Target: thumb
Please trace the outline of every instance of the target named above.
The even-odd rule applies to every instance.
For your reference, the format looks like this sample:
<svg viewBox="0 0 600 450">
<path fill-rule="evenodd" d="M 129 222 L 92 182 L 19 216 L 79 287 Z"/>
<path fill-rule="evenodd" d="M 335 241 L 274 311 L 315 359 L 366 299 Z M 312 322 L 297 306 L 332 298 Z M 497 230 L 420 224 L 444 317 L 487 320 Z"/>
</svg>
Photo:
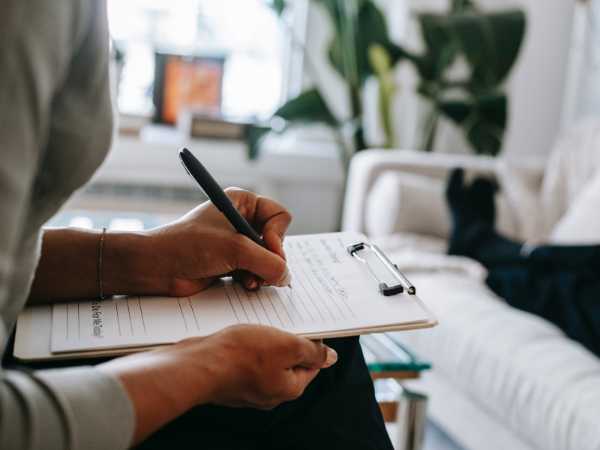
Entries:
<svg viewBox="0 0 600 450">
<path fill-rule="evenodd" d="M 303 342 L 300 363 L 291 369 L 293 376 L 293 382 L 300 391 L 303 391 L 306 386 L 317 376 L 320 370 L 332 366 L 337 360 L 337 353 L 331 348 L 319 342 L 313 342 L 306 339 L 302 339 Z"/>
<path fill-rule="evenodd" d="M 330 367 L 336 362 L 338 357 L 337 352 L 320 341 L 312 341 L 304 338 L 300 338 L 299 359 L 295 365 L 301 368 L 312 369 L 318 369 Z"/>
<path fill-rule="evenodd" d="M 275 253 L 268 250 L 242 235 L 238 235 L 236 249 L 236 269 L 246 270 L 258 276 L 264 280 L 269 284 L 280 286 L 286 285 L 289 278 L 289 274 L 286 262 L 283 258 Z"/>
</svg>

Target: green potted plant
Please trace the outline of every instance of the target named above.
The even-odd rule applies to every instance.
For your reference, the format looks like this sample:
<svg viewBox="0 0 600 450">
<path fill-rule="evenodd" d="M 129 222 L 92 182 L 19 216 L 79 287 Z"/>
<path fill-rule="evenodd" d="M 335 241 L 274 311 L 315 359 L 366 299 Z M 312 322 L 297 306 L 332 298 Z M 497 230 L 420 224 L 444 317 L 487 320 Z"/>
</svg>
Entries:
<svg viewBox="0 0 600 450">
<path fill-rule="evenodd" d="M 310 0 L 325 9 L 332 24 L 333 32 L 327 55 L 330 63 L 344 81 L 350 101 L 349 119 L 341 120 L 333 114 L 318 86 L 313 86 L 285 103 L 273 115 L 279 125 L 276 131 L 281 133 L 293 125 L 317 123 L 326 124 L 336 135 L 344 165 L 346 167 L 352 154 L 366 148 L 363 125 L 362 91 L 369 77 L 376 77 L 379 87 L 379 115 L 386 137 L 386 146 L 393 147 L 394 125 L 391 108 L 396 88 L 392 72 L 398 64 L 412 64 L 419 77 L 417 92 L 427 102 L 428 114 L 423 121 L 421 150 L 432 151 L 440 117 L 445 117 L 458 126 L 474 152 L 480 154 L 496 155 L 500 151 L 507 123 L 508 98 L 503 88 L 503 84 L 517 59 L 526 29 L 526 18 L 523 10 L 484 11 L 473 0 L 452 0 L 446 13 L 420 13 L 416 15 L 424 46 L 423 51 L 417 52 L 396 44 L 389 39 L 388 26 L 384 16 L 373 0 Z M 247 136 L 250 157 L 255 158 L 258 154 L 262 137 L 273 129 L 271 122 L 248 127 Z M 454 78 L 452 68 L 461 63 L 467 65 L 466 75 L 461 78 Z M 276 0 L 271 3 L 279 14 L 285 9 L 285 0 Z M 347 139 L 344 130 L 350 130 L 351 139 Z"/>
</svg>

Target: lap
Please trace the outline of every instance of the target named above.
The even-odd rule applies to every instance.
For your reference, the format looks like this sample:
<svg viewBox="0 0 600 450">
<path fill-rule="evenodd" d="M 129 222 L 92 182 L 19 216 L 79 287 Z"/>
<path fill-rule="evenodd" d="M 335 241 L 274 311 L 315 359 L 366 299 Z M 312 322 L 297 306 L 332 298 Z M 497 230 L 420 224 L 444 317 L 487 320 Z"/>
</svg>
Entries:
<svg viewBox="0 0 600 450">
<path fill-rule="evenodd" d="M 373 386 L 357 337 L 327 340 L 326 343 L 338 352 L 338 362 L 330 368 L 321 371 L 299 399 L 285 403 L 270 411 L 263 411 L 247 408 L 230 408 L 211 405 L 197 407 L 165 426 L 138 447 L 141 450 L 175 448 L 179 450 L 192 449 L 266 449 L 349 448 L 360 450 L 392 450 L 380 410 L 375 399 Z M 73 366 L 73 360 L 32 365 L 29 369 Z M 96 364 L 101 360 L 76 361 L 81 365 Z M 13 365 L 11 359 L 5 359 L 5 364 Z"/>
<path fill-rule="evenodd" d="M 326 341 L 339 353 L 338 364 L 321 372 L 299 399 L 281 405 L 270 412 L 244 408 L 229 408 L 209 405 L 196 408 L 163 428 L 139 447 L 143 450 L 165 448 L 191 449 L 195 448 L 226 449 L 304 449 L 319 446 L 323 448 L 392 449 L 377 403 L 374 397 L 373 387 L 357 338 L 346 338 Z"/>
<path fill-rule="evenodd" d="M 379 408 L 375 400 L 372 383 L 357 338 L 345 338 L 326 341 L 338 352 L 339 360 L 333 367 L 321 371 L 299 399 L 285 403 L 270 411 L 262 411 L 245 408 L 229 408 L 209 405 L 196 408 L 174 421 L 152 436 L 138 448 L 146 450 L 170 447 L 181 449 L 195 448 L 210 449 L 302 449 L 318 447 L 324 448 L 391 449 Z"/>
</svg>

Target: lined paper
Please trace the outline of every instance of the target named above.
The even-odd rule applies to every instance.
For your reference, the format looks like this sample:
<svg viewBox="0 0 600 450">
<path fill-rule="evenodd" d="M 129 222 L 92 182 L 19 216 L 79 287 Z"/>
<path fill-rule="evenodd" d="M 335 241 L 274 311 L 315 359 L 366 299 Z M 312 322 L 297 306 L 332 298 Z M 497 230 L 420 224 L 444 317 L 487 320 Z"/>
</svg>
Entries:
<svg viewBox="0 0 600 450">
<path fill-rule="evenodd" d="M 432 319 L 415 296 L 402 295 L 385 298 L 378 293 L 376 281 L 363 264 L 351 257 L 346 250 L 347 246 L 356 242 L 362 236 L 350 233 L 326 234 L 291 237 L 286 239 L 285 248 L 292 277 L 292 288 L 264 287 L 255 292 L 247 291 L 229 278 L 194 296 L 181 298 L 151 297 L 124 297 L 95 301 L 86 301 L 53 305 L 51 348 L 54 353 L 155 345 L 175 342 L 188 337 L 209 335 L 233 324 L 258 324 L 276 327 L 296 334 L 323 337 L 345 330 L 356 330 L 356 335 L 365 329 L 397 323 L 417 323 Z"/>
</svg>

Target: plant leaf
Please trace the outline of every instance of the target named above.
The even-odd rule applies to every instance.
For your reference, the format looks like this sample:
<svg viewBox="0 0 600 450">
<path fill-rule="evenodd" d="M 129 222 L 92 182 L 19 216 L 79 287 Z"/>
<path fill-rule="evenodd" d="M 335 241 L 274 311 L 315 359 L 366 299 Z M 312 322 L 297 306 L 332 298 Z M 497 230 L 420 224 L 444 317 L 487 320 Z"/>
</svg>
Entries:
<svg viewBox="0 0 600 450">
<path fill-rule="evenodd" d="M 477 154 L 484 154 L 495 156 L 500 152 L 507 122 L 507 115 L 508 101 L 506 95 L 499 93 L 491 93 L 466 101 L 455 100 L 439 102 L 439 108 L 442 113 L 460 127 Z"/>
<path fill-rule="evenodd" d="M 463 12 L 469 10 L 476 10 L 477 6 L 475 2 L 471 0 L 452 0 L 450 10 L 450 12 L 455 13 Z"/>
<path fill-rule="evenodd" d="M 271 127 L 260 125 L 252 124 L 245 127 L 245 139 L 247 147 L 248 156 L 250 160 L 254 160 L 258 158 L 260 150 L 260 146 L 265 135 L 271 131 Z"/>
<path fill-rule="evenodd" d="M 339 34 L 341 30 L 343 17 L 338 0 L 314 0 L 314 2 L 321 5 L 325 8 L 333 22 L 334 30 L 335 34 Z"/>
<path fill-rule="evenodd" d="M 332 113 L 318 90 L 314 88 L 302 93 L 287 102 L 278 109 L 274 115 L 283 119 L 287 122 L 312 123 L 318 122 L 326 124 L 330 126 L 335 127 L 339 125 L 338 121 Z"/>
<path fill-rule="evenodd" d="M 287 1 L 285 0 L 268 0 L 267 3 L 277 14 L 278 16 L 282 15 L 287 6 Z"/>
<path fill-rule="evenodd" d="M 395 146 L 395 137 L 392 110 L 392 103 L 394 99 L 396 88 L 392 72 L 391 58 L 388 52 L 380 45 L 374 45 L 369 49 L 370 63 L 376 74 L 379 90 L 379 115 L 385 136 L 385 148 L 391 148 Z"/>
<path fill-rule="evenodd" d="M 328 54 L 330 62 L 335 69 L 344 79 L 348 80 L 349 76 L 344 63 L 344 51 L 350 48 L 355 48 L 356 52 L 355 57 L 359 84 L 362 85 L 369 76 L 373 75 L 374 71 L 369 60 L 369 50 L 373 45 L 378 45 L 384 48 L 390 56 L 392 65 L 407 55 L 403 49 L 391 42 L 388 35 L 388 27 L 384 16 L 372 0 L 358 0 L 358 10 L 353 38 L 353 43 L 345 42 L 344 19 L 338 2 L 347 0 L 316 0 L 326 8 L 330 15 L 334 24 L 334 35 L 330 44 Z"/>
<path fill-rule="evenodd" d="M 484 118 L 488 121 L 497 125 L 498 127 L 505 128 L 507 124 L 508 112 L 508 97 L 503 93 L 492 93 L 484 95 L 478 97 L 477 108 L 483 118 Z"/>
<path fill-rule="evenodd" d="M 441 79 L 444 72 L 454 61 L 459 49 L 456 41 L 453 36 L 448 16 L 444 15 L 424 13 L 418 16 L 422 37 L 426 47 L 425 54 L 416 61 L 417 69 L 424 80 L 431 81 L 436 81 Z"/>
<path fill-rule="evenodd" d="M 440 102 L 438 106 L 441 112 L 455 123 L 458 125 L 462 125 L 467 119 L 471 113 L 472 109 L 472 104 L 464 101 L 454 100 L 446 101 Z"/>
<path fill-rule="evenodd" d="M 475 154 L 495 156 L 500 152 L 503 139 L 504 131 L 483 122 L 475 122 L 467 131 L 467 138 L 475 150 Z"/>
<path fill-rule="evenodd" d="M 471 69 L 470 81 L 472 88 L 481 91 L 486 91 L 503 82 L 515 63 L 519 53 L 526 27 L 526 18 L 524 12 L 516 9 L 484 14 L 468 7 L 465 12 L 447 14 L 420 14 L 418 17 L 426 49 L 425 53 L 416 63 L 421 77 L 428 81 L 439 80 L 446 69 L 448 69 L 460 52 L 465 56 Z"/>
<path fill-rule="evenodd" d="M 276 111 L 272 116 L 283 119 L 284 123 L 283 127 L 276 127 L 275 131 L 271 125 L 263 124 L 253 124 L 246 127 L 245 132 L 245 139 L 248 149 L 248 155 L 250 159 L 256 159 L 260 151 L 260 145 L 265 135 L 272 131 L 281 132 L 285 131 L 288 127 L 294 124 L 309 123 L 323 123 L 332 127 L 339 127 L 339 122 L 332 113 L 318 90 L 314 88 L 302 93 L 287 102 Z"/>
<path fill-rule="evenodd" d="M 485 90 L 503 82 L 512 68 L 517 59 L 526 29 L 526 18 L 524 12 L 520 10 L 510 10 L 500 12 L 484 14 L 472 12 L 454 15 L 451 19 L 451 27 L 472 70 L 472 81 L 473 87 L 479 90 Z"/>
</svg>

